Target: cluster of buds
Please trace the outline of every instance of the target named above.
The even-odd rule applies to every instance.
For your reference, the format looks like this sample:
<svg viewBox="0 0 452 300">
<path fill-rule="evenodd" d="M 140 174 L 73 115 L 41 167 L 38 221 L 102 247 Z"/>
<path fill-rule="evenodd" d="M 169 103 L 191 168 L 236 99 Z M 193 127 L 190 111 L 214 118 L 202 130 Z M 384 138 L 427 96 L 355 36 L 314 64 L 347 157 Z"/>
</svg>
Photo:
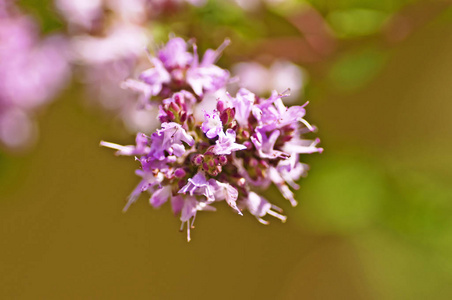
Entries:
<svg viewBox="0 0 452 300">
<path fill-rule="evenodd" d="M 194 112 L 204 99 L 203 94 L 222 88 L 227 84 L 228 72 L 213 64 L 221 51 L 208 50 L 199 65 L 194 44 L 194 54 L 187 52 L 186 44 L 182 39 L 174 38 L 153 58 L 154 68 L 142 72 L 139 81 L 129 80 L 128 85 L 141 85 L 144 97 L 150 102 L 159 101 L 159 117 L 162 126 L 149 136 L 138 132 L 135 145 L 124 146 L 102 141 L 101 145 L 118 150 L 117 155 L 135 156 L 141 166 L 136 172 L 142 179 L 129 198 L 125 210 L 144 192 L 150 192 L 150 204 L 157 208 L 169 201 L 175 214 L 180 216 L 182 231 L 186 224 L 188 241 L 197 211 L 215 210 L 214 204 L 223 200 L 241 216 L 246 211 L 255 216 L 260 223 L 267 224 L 264 216 L 269 215 L 285 221 L 282 210 L 259 194 L 273 183 L 294 207 L 297 203 L 290 187 L 297 189 L 296 181 L 307 172 L 307 166 L 299 161 L 299 155 L 323 151 L 317 147 L 319 140 L 302 139 L 302 134 L 313 131 L 314 127 L 304 120 L 305 106 L 286 107 L 282 101 L 287 94 L 274 92 L 268 99 L 262 98 L 243 88 L 238 91 L 234 97 L 227 93 L 217 99 L 215 110 L 205 111 L 202 120 L 196 119 Z M 163 100 L 158 99 L 169 96 Z"/>
</svg>

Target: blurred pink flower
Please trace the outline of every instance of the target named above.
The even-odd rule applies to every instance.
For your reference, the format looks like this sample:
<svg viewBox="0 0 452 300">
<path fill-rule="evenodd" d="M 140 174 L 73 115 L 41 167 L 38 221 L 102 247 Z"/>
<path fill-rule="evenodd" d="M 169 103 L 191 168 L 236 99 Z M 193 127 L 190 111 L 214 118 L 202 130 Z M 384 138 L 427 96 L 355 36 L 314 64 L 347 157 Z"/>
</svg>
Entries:
<svg viewBox="0 0 452 300">
<path fill-rule="evenodd" d="M 282 91 L 288 89 L 290 86 L 290 95 L 284 99 L 286 103 L 290 103 L 294 102 L 302 95 L 303 89 L 306 79 L 306 75 L 302 68 L 288 61 L 282 60 L 277 60 L 268 68 L 257 62 L 244 62 L 236 64 L 233 68 L 233 74 L 239 77 L 240 86 L 246 88 L 255 93 L 262 94 L 268 94 L 275 90 Z"/>
<path fill-rule="evenodd" d="M 70 72 L 67 56 L 67 42 L 63 37 L 54 35 L 43 38 L 39 38 L 37 26 L 31 18 L 20 14 L 14 8 L 14 14 L 6 9 L 2 11 L 3 16 L 0 20 L 0 121 L 1 128 L 0 133 L 0 141 L 10 148 L 20 148 L 31 144 L 37 131 L 33 120 L 35 111 L 53 99 L 56 94 L 64 87 L 68 80 Z"/>
</svg>

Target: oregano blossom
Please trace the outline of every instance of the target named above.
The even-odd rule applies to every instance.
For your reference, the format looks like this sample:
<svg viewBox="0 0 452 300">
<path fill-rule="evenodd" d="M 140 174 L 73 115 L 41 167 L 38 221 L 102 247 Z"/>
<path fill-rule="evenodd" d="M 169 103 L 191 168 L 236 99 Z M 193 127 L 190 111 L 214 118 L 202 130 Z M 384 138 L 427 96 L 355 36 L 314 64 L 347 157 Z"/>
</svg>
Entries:
<svg viewBox="0 0 452 300">
<path fill-rule="evenodd" d="M 151 94 L 156 102 L 160 97 L 158 117 L 162 126 L 150 135 L 137 134 L 136 145 L 124 146 L 102 141 L 101 145 L 115 149 L 119 155 L 134 156 L 140 167 L 136 172 L 142 179 L 129 197 L 125 210 L 135 201 L 142 192 L 150 192 L 150 206 L 159 207 L 169 201 L 173 211 L 181 219 L 181 230 L 186 226 L 188 242 L 190 241 L 194 220 L 199 211 L 213 211 L 219 202 L 223 202 L 239 215 L 247 211 L 261 223 L 268 224 L 267 216 L 286 221 L 281 209 L 260 195 L 269 185 L 274 184 L 291 205 L 296 206 L 293 190 L 298 188 L 296 181 L 307 174 L 308 167 L 299 161 L 300 155 L 323 151 L 317 146 L 319 139 L 305 139 L 302 135 L 316 130 L 304 119 L 306 105 L 286 107 L 282 101 L 288 94 L 275 92 L 268 98 L 262 98 L 243 88 L 233 96 L 226 92 L 218 98 L 214 109 L 204 111 L 203 118 L 197 119 L 194 113 L 196 106 L 204 101 L 204 91 L 226 88 L 228 73 L 214 64 L 224 45 L 217 50 L 210 50 L 204 54 L 202 62 L 198 63 L 196 45 L 192 45 L 194 52 L 188 52 L 188 43 L 179 38 L 174 38 L 151 59 L 158 61 L 152 69 L 144 71 L 138 80 L 128 80 L 154 88 L 157 84 L 159 92 Z M 195 77 L 190 77 L 190 70 L 198 70 Z M 193 78 L 200 81 L 194 84 Z"/>
</svg>

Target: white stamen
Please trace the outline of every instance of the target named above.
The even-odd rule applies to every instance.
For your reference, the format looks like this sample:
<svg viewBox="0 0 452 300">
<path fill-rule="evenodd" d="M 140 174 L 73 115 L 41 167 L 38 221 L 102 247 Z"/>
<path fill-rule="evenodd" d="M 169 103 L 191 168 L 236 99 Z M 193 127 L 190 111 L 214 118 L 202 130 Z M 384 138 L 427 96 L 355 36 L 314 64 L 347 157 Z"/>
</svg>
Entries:
<svg viewBox="0 0 452 300">
<path fill-rule="evenodd" d="M 136 192 L 136 190 L 132 192 L 128 198 L 128 200 L 124 208 L 123 209 L 124 214 L 132 204 L 135 203 L 138 198 L 144 190 L 144 186 L 140 183 L 141 187 L 141 189 L 139 193 Z"/>
<path fill-rule="evenodd" d="M 124 213 L 126 212 L 131 205 L 132 204 L 135 202 L 136 198 L 137 197 L 129 197 L 128 201 L 122 211 Z"/>
<path fill-rule="evenodd" d="M 285 221 L 286 223 L 287 217 L 271 210 L 270 210 L 266 213 L 281 220 L 284 224 Z"/>
<path fill-rule="evenodd" d="M 276 211 L 280 213 L 284 212 L 283 211 L 282 209 L 274 205 L 271 205 L 271 208 Z"/>
<path fill-rule="evenodd" d="M 191 239 L 190 234 L 190 226 L 188 225 L 190 225 L 188 221 L 187 222 L 187 242 L 190 242 Z"/>
<path fill-rule="evenodd" d="M 182 222 L 179 230 L 181 233 L 183 231 L 184 225 L 185 222 Z"/>
<path fill-rule="evenodd" d="M 294 199 L 292 198 L 294 197 L 288 199 L 290 202 L 293 208 L 294 207 L 298 205 L 298 202 Z"/>
<path fill-rule="evenodd" d="M 310 131 L 312 132 L 315 131 L 315 127 L 311 126 L 305 119 L 301 118 L 298 120 L 303 123 L 309 130 Z"/>
<path fill-rule="evenodd" d="M 230 39 L 226 38 L 222 44 L 215 50 L 215 56 L 213 61 L 215 62 L 217 61 L 221 54 L 224 50 L 230 43 Z"/>
<path fill-rule="evenodd" d="M 130 150 L 129 149 L 129 147 L 109 142 L 103 141 L 101 141 L 100 144 L 100 146 L 102 146 L 117 150 L 122 151 Z"/>
<path fill-rule="evenodd" d="M 290 92 L 291 92 L 290 88 L 287 89 L 278 95 L 281 97 L 286 97 L 290 96 Z"/>
<path fill-rule="evenodd" d="M 190 226 L 192 227 L 190 228 L 194 228 L 194 222 L 196 217 L 196 213 L 193 217 L 192 221 Z"/>
<path fill-rule="evenodd" d="M 257 219 L 261 224 L 268 225 L 269 223 L 269 222 L 261 218 L 257 218 Z"/>
</svg>

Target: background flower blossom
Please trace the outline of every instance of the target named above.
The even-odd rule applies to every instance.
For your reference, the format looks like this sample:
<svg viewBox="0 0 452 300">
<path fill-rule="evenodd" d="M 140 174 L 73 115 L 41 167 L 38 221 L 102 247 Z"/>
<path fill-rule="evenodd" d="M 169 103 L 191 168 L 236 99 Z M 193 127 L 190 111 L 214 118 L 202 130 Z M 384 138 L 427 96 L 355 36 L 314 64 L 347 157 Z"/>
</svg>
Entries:
<svg viewBox="0 0 452 300">
<path fill-rule="evenodd" d="M 67 56 L 67 43 L 63 37 L 56 35 L 44 37 L 39 37 L 39 30 L 34 20 L 30 17 L 23 14 L 10 3 L 4 10 L 3 15 L 0 19 L 0 123 L 0 142 L 10 148 L 21 148 L 31 144 L 36 138 L 37 130 L 34 120 L 35 113 L 53 99 L 56 94 L 64 87 L 68 80 L 70 73 Z"/>
<path fill-rule="evenodd" d="M 282 91 L 290 87 L 291 93 L 285 99 L 285 103 L 292 103 L 298 99 L 303 94 L 303 90 L 306 83 L 307 77 L 306 72 L 299 66 L 289 61 L 283 60 L 276 60 L 268 67 L 265 66 L 257 62 L 242 62 L 232 66 L 233 74 L 240 79 L 239 83 L 241 87 L 248 89 L 253 92 L 261 95 L 270 94 L 273 90 Z"/>
</svg>

